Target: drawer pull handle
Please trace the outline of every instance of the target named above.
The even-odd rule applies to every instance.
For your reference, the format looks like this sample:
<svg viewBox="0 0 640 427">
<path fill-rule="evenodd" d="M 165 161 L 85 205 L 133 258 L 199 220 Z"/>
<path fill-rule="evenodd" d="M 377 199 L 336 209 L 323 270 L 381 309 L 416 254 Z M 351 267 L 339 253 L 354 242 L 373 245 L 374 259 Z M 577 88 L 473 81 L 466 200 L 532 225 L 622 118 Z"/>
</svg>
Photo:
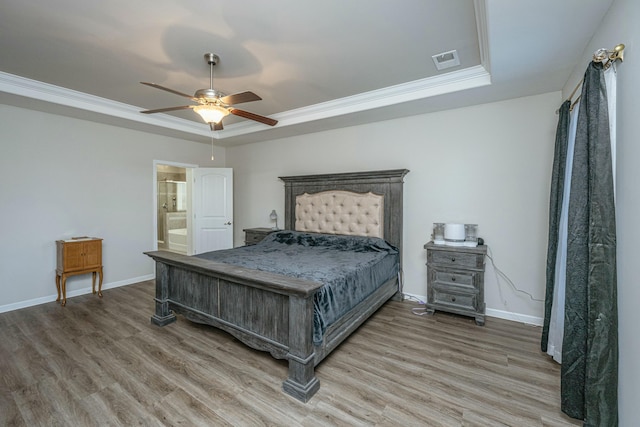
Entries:
<svg viewBox="0 0 640 427">
<path fill-rule="evenodd" d="M 456 258 L 454 257 L 452 257 L 451 260 L 451 262 L 455 262 Z"/>
<path fill-rule="evenodd" d="M 456 301 L 456 297 L 451 297 L 451 301 L 454 302 Z"/>
<path fill-rule="evenodd" d="M 456 280 L 455 275 L 454 277 L 453 275 L 451 279 L 454 283 Z"/>
</svg>

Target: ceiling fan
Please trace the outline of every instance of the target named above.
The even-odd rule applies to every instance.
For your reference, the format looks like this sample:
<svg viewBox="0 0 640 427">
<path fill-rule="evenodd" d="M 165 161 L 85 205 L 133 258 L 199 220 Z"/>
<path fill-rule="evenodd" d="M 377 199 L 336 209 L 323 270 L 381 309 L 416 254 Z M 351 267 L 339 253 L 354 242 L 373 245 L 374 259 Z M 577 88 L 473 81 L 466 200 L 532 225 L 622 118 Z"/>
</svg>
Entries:
<svg viewBox="0 0 640 427">
<path fill-rule="evenodd" d="M 197 105 L 189 105 L 141 111 L 141 113 L 148 114 L 187 109 L 192 109 L 202 117 L 205 122 L 209 123 L 211 130 L 216 131 L 223 129 L 222 120 L 225 116 L 231 114 L 272 126 L 276 125 L 278 121 L 273 119 L 233 107 L 233 105 L 241 103 L 262 100 L 259 96 L 252 92 L 248 91 L 227 95 L 213 89 L 213 68 L 220 60 L 218 56 L 212 53 L 207 53 L 203 55 L 210 68 L 210 88 L 197 90 L 193 96 L 153 83 L 145 82 L 141 82 L 142 84 L 173 93 L 190 99 L 198 103 Z"/>
</svg>

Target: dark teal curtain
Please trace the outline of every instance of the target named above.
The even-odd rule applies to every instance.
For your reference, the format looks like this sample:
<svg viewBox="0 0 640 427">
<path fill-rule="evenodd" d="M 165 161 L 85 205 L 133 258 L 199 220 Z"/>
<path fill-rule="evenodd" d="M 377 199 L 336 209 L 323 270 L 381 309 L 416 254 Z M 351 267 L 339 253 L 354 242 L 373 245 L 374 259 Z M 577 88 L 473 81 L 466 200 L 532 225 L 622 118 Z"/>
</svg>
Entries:
<svg viewBox="0 0 640 427">
<path fill-rule="evenodd" d="M 584 420 L 586 426 L 618 426 L 617 384 L 618 380 L 618 347 L 615 208 L 607 97 L 603 66 L 599 63 L 591 63 L 585 73 L 579 112 L 571 181 L 568 222 L 567 271 L 561 377 L 561 406 L 563 411 L 572 417 Z"/>
<path fill-rule="evenodd" d="M 549 215 L 549 226 L 547 256 L 546 273 L 546 284 L 544 314 L 544 319 L 541 343 L 541 351 L 547 352 L 550 322 L 554 294 L 557 253 L 558 249 L 559 229 L 565 183 L 565 176 L 567 157 L 570 117 L 570 111 L 571 101 L 565 101 L 559 110 L 559 117 L 557 126 L 551 187 Z"/>
</svg>

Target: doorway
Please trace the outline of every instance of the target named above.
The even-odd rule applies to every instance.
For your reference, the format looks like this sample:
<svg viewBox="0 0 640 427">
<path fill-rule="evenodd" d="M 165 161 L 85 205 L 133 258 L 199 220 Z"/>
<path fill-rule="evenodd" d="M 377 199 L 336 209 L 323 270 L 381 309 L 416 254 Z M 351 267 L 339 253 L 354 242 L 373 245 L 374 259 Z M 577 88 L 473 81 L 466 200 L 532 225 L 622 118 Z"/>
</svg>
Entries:
<svg viewBox="0 0 640 427">
<path fill-rule="evenodd" d="M 187 171 L 185 167 L 163 164 L 157 164 L 156 169 L 156 214 L 157 246 L 158 250 L 166 250 L 183 254 L 187 254 L 187 238 L 188 234 L 187 217 Z"/>
<path fill-rule="evenodd" d="M 189 255 L 233 247 L 233 170 L 229 168 L 201 168 L 195 165 L 153 160 L 153 228 L 154 232 L 153 247 L 157 250 L 164 250 Z"/>
</svg>

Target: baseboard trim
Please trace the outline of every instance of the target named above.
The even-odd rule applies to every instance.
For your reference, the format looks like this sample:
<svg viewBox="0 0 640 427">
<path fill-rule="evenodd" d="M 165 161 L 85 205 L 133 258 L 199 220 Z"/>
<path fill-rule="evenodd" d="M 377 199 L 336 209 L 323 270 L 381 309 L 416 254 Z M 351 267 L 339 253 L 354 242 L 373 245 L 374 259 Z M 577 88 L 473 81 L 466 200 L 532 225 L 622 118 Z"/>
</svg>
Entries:
<svg viewBox="0 0 640 427">
<path fill-rule="evenodd" d="M 485 313 L 486 317 L 492 317 L 537 326 L 543 326 L 543 318 L 534 316 L 500 310 L 486 308 Z M 404 300 L 412 300 L 416 301 L 420 304 L 424 304 L 427 299 L 425 296 L 407 293 L 403 293 Z"/>
<path fill-rule="evenodd" d="M 510 312 L 500 310 L 492 309 L 486 309 L 486 315 L 492 317 L 504 319 L 518 322 L 530 325 L 539 326 L 543 326 L 543 318 L 539 317 Z"/>
<path fill-rule="evenodd" d="M 486 309 L 486 316 L 528 324 L 536 326 L 543 326 L 543 318 L 534 316 L 494 309 Z M 12 311 L 33 306 L 55 301 L 57 297 L 57 293 L 48 296 L 0 306 L 0 313 Z M 129 285 L 143 281 L 155 279 L 155 274 L 150 274 L 116 282 L 104 283 L 102 289 L 104 290 Z M 87 287 L 67 293 L 67 298 L 88 294 L 92 292 L 92 287 Z M 410 299 L 419 301 L 419 304 L 423 304 L 427 300 L 426 296 L 404 293 L 404 299 Z"/>
<path fill-rule="evenodd" d="M 0 313 L 12 311 L 33 306 L 51 302 L 57 300 L 57 294 L 53 294 L 48 296 L 13 303 L 0 306 Z M 148 274 L 150 275 L 141 276 L 120 281 L 107 283 L 103 283 L 102 290 L 110 289 L 137 283 L 143 281 L 155 279 L 155 274 Z M 91 293 L 93 288 L 89 287 L 84 288 L 68 292 L 67 295 L 67 299 L 77 296 Z"/>
</svg>

